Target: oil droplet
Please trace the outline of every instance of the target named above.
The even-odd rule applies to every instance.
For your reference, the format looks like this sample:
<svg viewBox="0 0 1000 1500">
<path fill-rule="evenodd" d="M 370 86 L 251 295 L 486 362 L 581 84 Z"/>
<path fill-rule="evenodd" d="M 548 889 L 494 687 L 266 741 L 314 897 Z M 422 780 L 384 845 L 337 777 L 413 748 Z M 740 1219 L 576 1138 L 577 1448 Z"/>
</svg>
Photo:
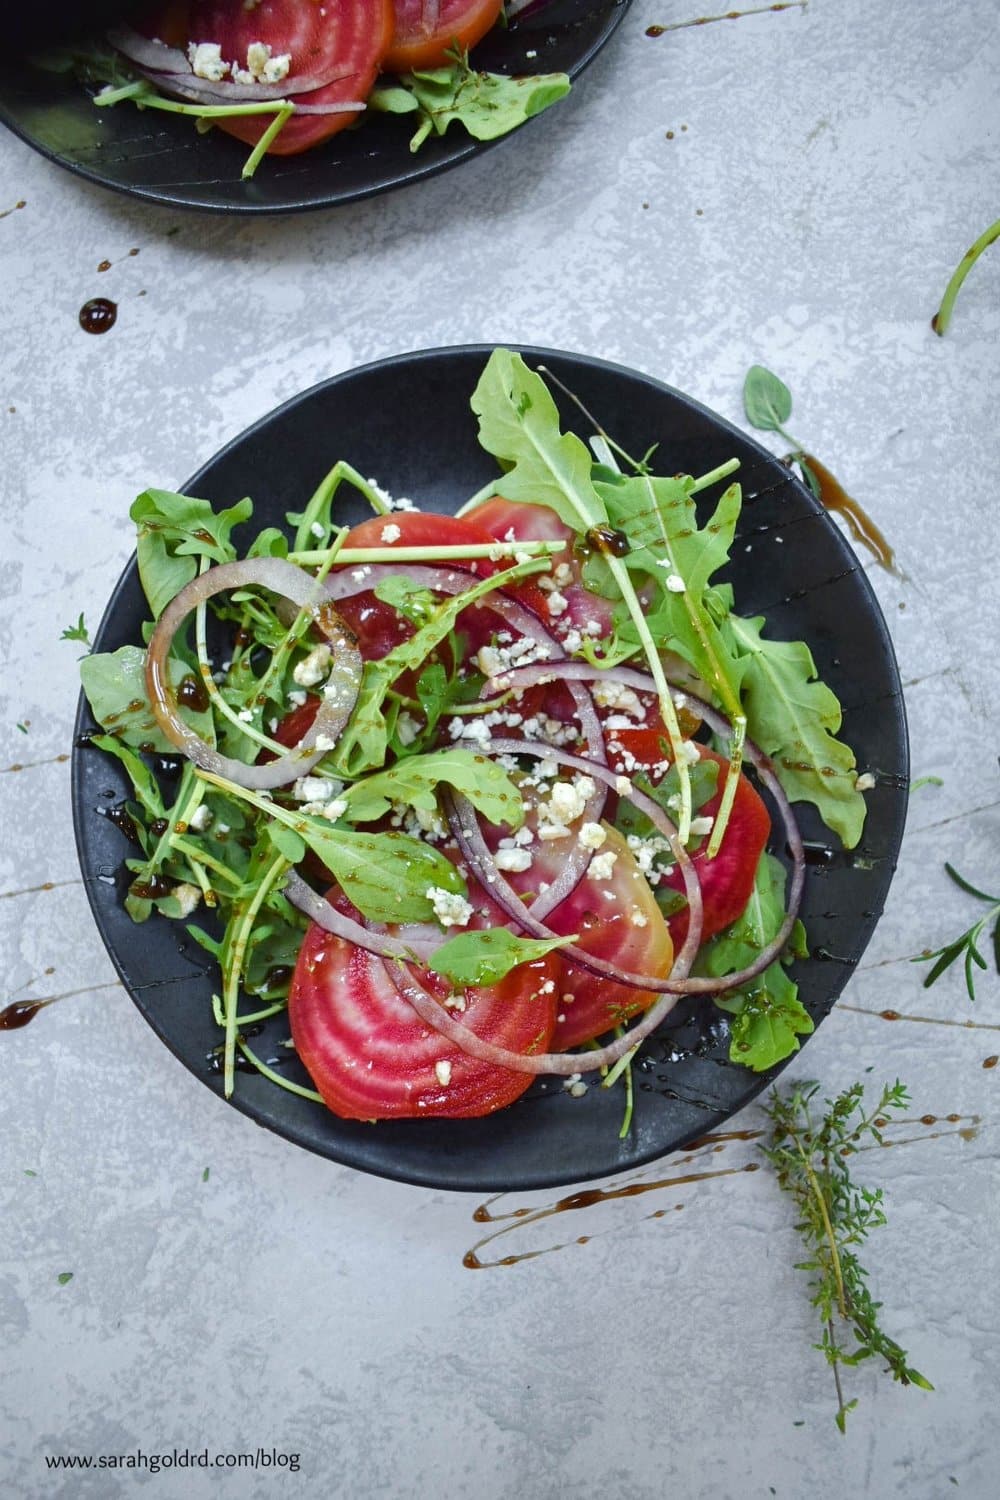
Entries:
<svg viewBox="0 0 1000 1500">
<path fill-rule="evenodd" d="M 91 299 L 79 310 L 79 322 L 84 331 L 93 334 L 101 334 L 113 327 L 117 317 L 117 304 L 109 299 L 100 297 Z"/>
<path fill-rule="evenodd" d="M 100 274 L 111 269 L 112 263 L 109 259 L 104 259 L 97 265 L 97 270 Z"/>
</svg>

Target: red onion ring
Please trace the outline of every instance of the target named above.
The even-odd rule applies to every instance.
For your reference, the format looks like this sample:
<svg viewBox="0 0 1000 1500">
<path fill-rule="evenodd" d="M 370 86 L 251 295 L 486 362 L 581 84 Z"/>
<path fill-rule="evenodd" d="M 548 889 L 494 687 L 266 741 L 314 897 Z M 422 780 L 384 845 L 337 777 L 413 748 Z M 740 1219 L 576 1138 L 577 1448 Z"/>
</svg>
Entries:
<svg viewBox="0 0 1000 1500">
<path fill-rule="evenodd" d="M 546 650 L 545 667 L 558 660 L 560 677 L 566 660 L 563 646 L 528 607 L 498 591 L 481 599 L 479 604 L 498 613 L 507 625 Z M 532 905 L 537 917 L 544 917 L 569 896 L 583 877 L 591 857 L 590 852 L 576 845 L 547 891 Z M 399 575 L 402 566 L 375 564 L 341 570 L 327 578 L 331 598 L 342 599 L 373 590 L 381 580 Z M 582 733 L 594 759 L 601 764 L 607 764 L 603 728 L 590 692 L 580 683 L 572 680 L 566 683 L 574 702 Z M 478 580 L 478 576 L 461 569 L 407 564 L 404 575 L 415 585 L 452 596 L 462 592 Z M 600 821 L 607 795 L 604 785 L 599 782 L 583 813 L 588 821 Z"/>
<path fill-rule="evenodd" d="M 217 565 L 190 581 L 165 607 L 157 622 L 147 650 L 145 670 L 146 688 L 156 721 L 167 739 L 202 769 L 225 777 L 241 786 L 257 790 L 272 790 L 307 774 L 337 738 L 352 713 L 361 683 L 362 660 L 354 637 L 329 603 L 326 585 L 282 558 L 257 558 Z M 251 584 L 262 586 L 313 612 L 314 623 L 322 630 L 331 647 L 333 659 L 321 706 L 310 728 L 295 747 L 266 764 L 250 765 L 226 756 L 207 744 L 179 715 L 167 665 L 170 646 L 184 618 L 201 603 L 219 592 Z"/>
<path fill-rule="evenodd" d="M 767 757 L 751 741 L 745 741 L 745 754 L 779 807 L 793 864 L 785 917 L 774 938 L 745 969 L 719 977 L 686 977 L 680 981 L 631 974 L 568 945 L 561 950 L 564 956 L 616 982 L 651 991 L 670 990 L 680 994 L 716 994 L 735 988 L 762 973 L 783 951 L 791 935 L 802 898 L 805 876 L 804 848 L 792 809 Z M 480 831 L 472 808 L 464 818 L 456 819 L 452 829 L 466 856 L 504 911 L 510 898 L 512 913 L 520 899 L 497 869 Z M 689 928 L 683 953 L 695 935 L 695 952 L 701 940 L 701 899 L 696 873 L 689 879 L 688 867 L 694 868 L 687 854 L 676 841 L 676 831 L 658 805 L 634 786 L 627 796 L 670 841 L 681 868 L 690 909 Z M 615 785 L 616 774 L 579 757 L 541 745 L 530 747 L 527 742 L 495 740 L 482 752 L 490 755 L 525 754 L 549 756 L 566 765 Z M 549 938 L 557 935 L 534 921 L 531 910 L 520 903 L 521 923 L 532 935 Z M 728 721 L 708 705 L 701 705 L 707 722 L 715 721 L 721 733 L 728 732 Z M 692 883 L 697 891 L 697 904 L 692 899 Z"/>
<path fill-rule="evenodd" d="M 145 77 L 166 91 L 193 102 L 215 104 L 276 101 L 311 92 L 353 76 L 342 69 L 313 75 L 306 73 L 289 77 L 277 83 L 240 83 L 224 80 L 217 82 L 195 76 L 188 59 L 182 51 L 146 37 L 126 25 L 108 30 L 108 42 Z M 309 107 L 308 112 L 342 112 L 366 107 L 363 102 Z"/>
</svg>

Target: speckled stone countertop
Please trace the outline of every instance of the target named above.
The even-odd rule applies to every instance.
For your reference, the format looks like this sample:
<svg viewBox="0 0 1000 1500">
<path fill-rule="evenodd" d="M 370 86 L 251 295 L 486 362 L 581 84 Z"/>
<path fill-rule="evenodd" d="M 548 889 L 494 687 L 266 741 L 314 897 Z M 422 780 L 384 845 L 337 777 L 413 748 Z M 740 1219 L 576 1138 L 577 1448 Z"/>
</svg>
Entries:
<svg viewBox="0 0 1000 1500">
<path fill-rule="evenodd" d="M 184 213 L 121 198 L 69 175 L 5 133 L 2 151 L 2 730 L 0 901 L 7 1001 L 68 997 L 2 1037 L 0 1493 L 14 1497 L 327 1495 L 359 1500 L 588 1494 L 605 1500 L 993 1496 L 998 1490 L 997 1119 L 1000 983 L 991 965 L 971 1006 L 957 970 L 926 992 L 911 957 L 960 933 L 981 908 L 946 879 L 945 860 L 990 891 L 1000 888 L 1000 611 L 996 587 L 1000 249 L 973 268 L 944 339 L 929 324 L 954 264 L 996 214 L 1000 49 L 993 0 L 814 0 L 700 24 L 697 0 L 634 0 L 616 34 L 565 102 L 510 142 L 436 179 L 339 210 L 255 221 Z M 755 1139 L 736 1139 L 643 1169 L 637 1180 L 697 1179 L 548 1216 L 560 1193 L 507 1194 L 476 1223 L 477 1198 L 379 1181 L 307 1154 L 223 1106 L 158 1043 L 117 981 L 93 925 L 76 861 L 69 812 L 69 765 L 79 649 L 59 636 L 82 613 L 94 625 L 132 547 L 127 506 L 144 484 L 175 485 L 271 407 L 327 376 L 399 350 L 496 340 L 599 354 L 667 381 L 740 424 L 743 374 L 756 361 L 779 371 L 796 397 L 791 429 L 834 470 L 895 545 L 902 577 L 863 559 L 891 629 L 906 691 L 914 777 L 940 777 L 913 793 L 901 859 L 882 922 L 843 999 L 783 1078 L 818 1078 L 828 1094 L 857 1079 L 906 1081 L 914 1098 L 908 1124 L 858 1161 L 858 1176 L 885 1187 L 889 1221 L 863 1251 L 888 1328 L 937 1387 L 933 1395 L 895 1385 L 871 1363 L 846 1375 L 859 1406 L 841 1437 L 790 1210 L 770 1171 L 732 1171 L 760 1159 Z M 52 1471 L 45 1456 L 173 1453 L 296 1455 L 296 1468 Z M 118 302 L 117 325 L 101 338 L 80 330 L 78 308 L 97 294 Z M 764 1113 L 752 1105 L 732 1128 L 759 1132 Z M 474 1245 L 484 1269 L 462 1265 Z"/>
</svg>

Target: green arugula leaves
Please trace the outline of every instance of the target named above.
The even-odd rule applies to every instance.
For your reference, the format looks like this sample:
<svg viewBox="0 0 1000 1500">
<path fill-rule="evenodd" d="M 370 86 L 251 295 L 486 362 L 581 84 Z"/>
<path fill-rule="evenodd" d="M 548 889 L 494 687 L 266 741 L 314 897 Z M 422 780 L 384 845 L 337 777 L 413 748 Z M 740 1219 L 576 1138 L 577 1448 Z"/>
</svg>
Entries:
<svg viewBox="0 0 1000 1500">
<path fill-rule="evenodd" d="M 396 83 L 377 87 L 369 98 L 369 108 L 383 113 L 414 116 L 417 127 L 410 141 L 410 150 L 415 153 L 430 135 L 443 136 L 453 124 L 460 124 L 473 139 L 488 141 L 502 137 L 562 99 L 570 90 L 570 79 L 564 74 L 510 76 L 473 70 L 469 65 L 467 54 L 455 51 L 451 65 L 402 75 Z"/>
<path fill-rule="evenodd" d="M 761 1073 L 799 1049 L 799 1036 L 811 1034 L 815 1024 L 797 997 L 797 987 L 779 960 L 737 990 L 723 993 L 714 1003 L 732 1015 L 730 1059 Z M 728 930 L 709 942 L 698 958 L 697 972 L 717 978 L 746 968 L 778 933 L 785 915 L 785 871 L 775 856 L 765 853 L 761 858 L 750 899 L 744 914 Z M 803 927 L 797 922 L 785 961 L 806 955 Z"/>
</svg>

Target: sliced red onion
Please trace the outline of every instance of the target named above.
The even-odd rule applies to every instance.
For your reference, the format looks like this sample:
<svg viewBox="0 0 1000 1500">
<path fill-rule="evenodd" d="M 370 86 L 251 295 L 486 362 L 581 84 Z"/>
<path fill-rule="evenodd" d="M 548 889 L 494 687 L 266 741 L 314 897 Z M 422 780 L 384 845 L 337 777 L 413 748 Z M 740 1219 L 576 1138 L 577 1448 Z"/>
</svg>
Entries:
<svg viewBox="0 0 1000 1500">
<path fill-rule="evenodd" d="M 357 921 L 338 910 L 329 900 L 312 889 L 293 869 L 288 873 L 283 890 L 286 899 L 325 931 L 349 942 L 373 955 L 384 958 L 410 961 L 413 957 L 412 946 L 391 934 L 378 931 Z"/>
<path fill-rule="evenodd" d="M 300 103 L 296 100 L 294 104 L 294 115 L 313 115 L 317 116 L 330 115 L 341 113 L 359 113 L 367 110 L 367 104 L 365 100 L 343 101 L 321 104 L 306 104 Z"/>
<path fill-rule="evenodd" d="M 547 1074 L 569 1076 L 602 1069 L 620 1060 L 658 1027 L 677 1002 L 677 995 L 664 994 L 629 1031 L 602 1048 L 585 1052 L 521 1054 L 499 1046 L 480 1037 L 454 1016 L 411 975 L 404 964 L 389 959 L 385 965 L 393 982 L 423 1021 L 470 1056 L 518 1072 L 536 1075 Z"/>
<path fill-rule="evenodd" d="M 183 50 L 170 46 L 158 39 L 149 38 L 128 25 L 118 25 L 108 29 L 106 36 L 110 45 L 130 61 L 146 70 L 169 74 L 178 73 L 191 73 L 191 65 Z"/>
<path fill-rule="evenodd" d="M 669 977 L 640 975 L 611 963 L 571 943 L 562 945 L 561 956 L 598 976 L 628 987 L 656 993 L 686 993 L 687 979 L 675 978 L 680 971 L 686 976 L 701 944 L 702 908 L 700 885 L 691 860 L 677 839 L 676 829 L 659 806 L 635 787 L 628 796 L 670 842 L 673 855 L 681 869 L 689 906 L 689 927 L 684 943 Z M 474 873 L 505 913 L 532 937 L 549 940 L 562 938 L 537 918 L 535 904 L 528 907 L 504 877 L 482 835 L 475 809 L 466 799 L 446 788 L 442 794 L 451 831 Z M 617 779 L 614 773 L 582 758 L 533 742 L 500 740 L 503 750 L 489 747 L 484 754 L 526 753 L 540 758 L 552 756 L 560 762 L 614 785 Z"/>
<path fill-rule="evenodd" d="M 558 661 L 560 679 L 566 661 L 564 648 L 533 611 L 499 590 L 480 599 L 479 605 L 495 611 L 507 625 L 546 651 L 545 668 Z M 539 919 L 548 914 L 570 895 L 585 873 L 591 854 L 579 845 L 575 845 L 547 892 L 536 899 L 534 910 Z M 375 564 L 362 567 L 349 567 L 330 575 L 328 582 L 332 597 L 342 599 L 374 590 L 379 582 L 400 573 L 400 566 Z M 460 569 L 407 564 L 404 575 L 415 585 L 452 596 L 472 587 L 479 580 L 476 574 Z M 583 736 L 594 759 L 601 764 L 608 763 L 602 725 L 591 695 L 581 683 L 570 680 L 566 685 L 573 699 Z M 585 820 L 597 822 L 602 816 L 607 794 L 604 784 L 598 781 L 584 811 Z"/>
<path fill-rule="evenodd" d="M 805 861 L 801 835 L 789 799 L 782 786 L 772 759 L 749 738 L 744 741 L 743 756 L 753 767 L 760 781 L 775 801 L 784 826 L 787 844 L 793 863 L 788 903 L 788 915 L 782 929 L 787 928 L 782 946 L 790 934 L 801 899 L 805 878 Z M 603 669 L 581 661 L 569 661 L 559 665 L 559 680 L 582 682 L 600 680 L 610 680 L 656 696 L 656 685 L 648 674 L 626 667 Z M 728 739 L 732 733 L 732 726 L 727 718 L 706 701 L 688 690 L 671 687 L 671 694 L 677 707 L 690 707 L 716 735 Z M 533 685 L 545 677 L 538 664 L 532 665 L 502 674 L 487 685 L 499 690 L 515 689 Z M 730 985 L 744 982 L 745 974 L 729 978 Z"/>
<path fill-rule="evenodd" d="M 791 806 L 766 756 L 748 740 L 745 747 L 748 758 L 779 807 L 793 864 L 785 918 L 773 939 L 745 969 L 720 977 L 686 977 L 679 981 L 632 974 L 569 945 L 562 948 L 564 957 L 618 983 L 655 992 L 666 990 L 684 994 L 713 994 L 736 988 L 763 972 L 784 950 L 791 935 L 801 901 L 805 876 L 804 849 Z M 505 911 L 519 916 L 523 927 L 533 936 L 550 938 L 558 935 L 539 924 L 500 873 L 481 833 L 474 809 L 455 797 L 453 805 L 455 837 L 478 877 Z M 676 831 L 655 800 L 633 787 L 627 797 L 669 840 L 683 876 L 689 907 L 689 927 L 682 954 L 692 947 L 689 965 L 701 942 L 702 910 L 700 886 L 694 865 L 676 838 Z M 482 753 L 545 755 L 614 786 L 616 774 L 581 757 L 547 747 L 520 741 L 494 741 Z M 715 720 L 720 734 L 728 732 L 728 722 L 708 705 L 699 705 L 708 722 Z"/>
<path fill-rule="evenodd" d="M 111 45 L 132 63 L 140 73 L 165 91 L 196 103 L 223 104 L 277 101 L 312 92 L 352 76 L 351 71 L 340 68 L 317 74 L 297 74 L 274 83 L 238 83 L 228 79 L 216 82 L 194 75 L 188 58 L 182 51 L 146 37 L 128 26 L 114 28 L 106 34 Z M 304 113 L 332 113 L 365 108 L 363 102 L 305 107 Z"/>
<path fill-rule="evenodd" d="M 257 558 L 217 565 L 189 582 L 162 611 L 148 646 L 145 671 L 146 688 L 157 723 L 168 740 L 200 767 L 250 789 L 268 790 L 283 786 L 308 773 L 332 746 L 352 713 L 362 678 L 362 661 L 356 640 L 330 604 L 327 586 L 294 565 L 279 558 Z M 253 585 L 262 586 L 312 612 L 315 623 L 326 637 L 332 652 L 332 669 L 324 686 L 321 706 L 309 730 L 295 747 L 266 764 L 250 765 L 223 755 L 200 737 L 179 715 L 166 663 L 173 638 L 186 616 L 197 606 L 221 591 Z"/>
</svg>

